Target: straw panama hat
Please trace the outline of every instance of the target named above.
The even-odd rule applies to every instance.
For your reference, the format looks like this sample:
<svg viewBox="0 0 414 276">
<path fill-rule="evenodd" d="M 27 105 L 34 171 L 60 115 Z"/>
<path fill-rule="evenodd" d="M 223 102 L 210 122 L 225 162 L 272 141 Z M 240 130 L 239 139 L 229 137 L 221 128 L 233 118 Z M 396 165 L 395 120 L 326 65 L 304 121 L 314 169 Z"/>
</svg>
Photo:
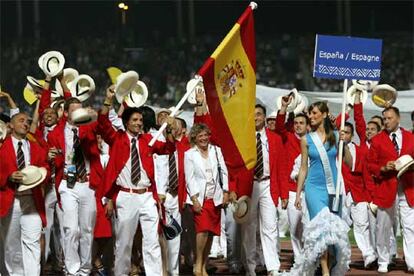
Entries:
<svg viewBox="0 0 414 276">
<path fill-rule="evenodd" d="M 125 97 L 132 91 L 136 88 L 137 83 L 139 79 L 139 76 L 137 72 L 133 71 L 129 71 L 119 75 L 116 79 L 115 89 L 115 96 L 118 102 L 121 104 L 123 103 Z"/>
<path fill-rule="evenodd" d="M 247 221 L 249 217 L 250 211 L 250 207 L 251 203 L 250 202 L 250 198 L 247 196 L 241 196 L 233 206 L 233 217 L 236 222 L 240 224 L 241 224 Z"/>
<path fill-rule="evenodd" d="M 43 182 L 46 177 L 48 171 L 44 168 L 31 165 L 30 165 L 21 170 L 22 175 L 23 173 L 23 178 L 17 190 L 18 192 L 22 192 L 33 188 L 37 186 Z"/>
</svg>

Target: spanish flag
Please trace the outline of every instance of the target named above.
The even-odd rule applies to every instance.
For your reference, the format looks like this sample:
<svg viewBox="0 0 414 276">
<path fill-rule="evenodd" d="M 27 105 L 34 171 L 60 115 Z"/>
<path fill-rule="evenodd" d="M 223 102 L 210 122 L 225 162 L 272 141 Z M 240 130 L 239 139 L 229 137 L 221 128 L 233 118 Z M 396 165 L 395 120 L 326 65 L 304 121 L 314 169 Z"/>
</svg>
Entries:
<svg viewBox="0 0 414 276">
<path fill-rule="evenodd" d="M 244 12 L 230 31 L 214 52 L 204 64 L 198 73 L 202 77 L 213 128 L 215 135 L 222 150 L 230 175 L 236 183 L 238 195 L 251 195 L 253 172 L 256 160 L 255 120 L 254 115 L 256 96 L 256 57 L 254 23 L 252 3 Z"/>
</svg>

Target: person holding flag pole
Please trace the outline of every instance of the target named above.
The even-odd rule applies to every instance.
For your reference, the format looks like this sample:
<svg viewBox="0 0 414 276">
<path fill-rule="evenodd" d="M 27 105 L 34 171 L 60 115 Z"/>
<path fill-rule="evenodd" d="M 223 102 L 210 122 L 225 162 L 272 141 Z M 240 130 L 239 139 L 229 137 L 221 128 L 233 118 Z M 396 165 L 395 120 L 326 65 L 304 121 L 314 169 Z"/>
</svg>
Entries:
<svg viewBox="0 0 414 276">
<path fill-rule="evenodd" d="M 323 275 L 344 275 L 348 269 L 351 255 L 348 237 L 349 226 L 339 216 L 343 213 L 342 202 L 343 185 L 341 177 L 341 167 L 343 156 L 343 150 L 345 149 L 344 161 L 347 165 L 353 161 L 348 148 L 343 146 L 343 128 L 346 116 L 341 116 L 341 128 L 340 139 L 338 144 L 338 133 L 334 132 L 334 128 L 329 119 L 329 110 L 326 102 L 316 102 L 309 106 L 309 114 L 311 130 L 301 141 L 301 149 L 302 159 L 298 179 L 297 194 L 295 204 L 296 208 L 301 209 L 301 192 L 305 184 L 305 198 L 310 220 L 305 226 L 304 233 L 304 248 L 300 258 L 295 260 L 295 264 L 290 273 L 292 275 L 313 275 L 319 257 Z M 346 99 L 344 100 L 341 114 L 345 114 Z M 344 80 L 344 97 L 347 90 L 347 80 Z M 330 256 L 334 257 L 330 263 Z M 308 156 L 310 164 L 308 169 Z"/>
</svg>

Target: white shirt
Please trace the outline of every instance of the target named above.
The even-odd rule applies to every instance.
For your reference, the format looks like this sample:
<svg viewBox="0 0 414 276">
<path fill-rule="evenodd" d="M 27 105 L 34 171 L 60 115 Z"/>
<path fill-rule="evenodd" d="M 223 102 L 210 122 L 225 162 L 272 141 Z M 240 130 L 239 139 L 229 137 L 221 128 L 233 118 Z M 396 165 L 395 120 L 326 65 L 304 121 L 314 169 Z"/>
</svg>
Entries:
<svg viewBox="0 0 414 276">
<path fill-rule="evenodd" d="M 20 140 L 15 137 L 12 134 L 12 140 L 15 153 L 16 157 L 16 165 L 18 165 L 17 162 L 17 157 L 18 143 L 21 142 L 22 142 L 22 150 L 24 155 L 25 161 L 25 167 L 29 166 L 30 164 L 30 146 L 29 142 L 25 139 Z M 4 158 L 3 156 L 2 158 Z"/>
<path fill-rule="evenodd" d="M 263 177 L 268 177 L 270 176 L 270 172 L 269 153 L 269 146 L 268 139 L 266 133 L 265 128 L 263 128 L 259 131 L 256 131 L 256 136 L 257 138 L 257 133 L 260 133 L 260 137 L 262 144 L 263 164 Z"/>
<path fill-rule="evenodd" d="M 25 167 L 26 167 L 30 165 L 31 158 L 30 157 L 30 143 L 25 139 L 20 140 L 14 137 L 15 136 L 10 136 L 12 137 L 12 141 L 16 157 L 16 164 L 18 167 L 17 161 L 17 157 L 18 143 L 21 142 L 22 142 L 22 150 L 24 155 L 25 163 Z M 32 190 L 31 189 L 21 192 L 16 191 L 16 195 L 24 195 L 31 194 L 32 192 Z"/>
<path fill-rule="evenodd" d="M 214 182 L 213 177 L 213 169 L 210 162 L 208 157 L 206 158 L 202 157 L 206 179 L 206 189 L 205 198 L 210 199 L 214 198 L 215 189 L 216 185 Z"/>
<path fill-rule="evenodd" d="M 115 130 L 125 130 L 122 120 L 118 115 L 114 109 L 112 108 L 111 108 L 108 114 L 108 118 Z"/>
<path fill-rule="evenodd" d="M 352 166 L 351 171 L 355 172 L 356 156 L 356 148 L 354 143 L 353 142 L 349 142 L 351 143 L 348 143 L 348 147 L 352 158 Z"/>
<path fill-rule="evenodd" d="M 169 170 L 169 164 L 168 155 L 163 155 L 153 154 L 154 166 L 154 176 L 157 189 L 157 193 L 160 194 L 164 195 L 166 194 L 166 190 L 168 186 Z M 166 142 L 164 135 L 160 135 L 157 140 L 157 141 Z M 158 130 L 152 129 L 151 128 L 150 133 L 153 137 L 157 131 Z"/>
<path fill-rule="evenodd" d="M 140 164 L 140 179 L 137 185 L 132 184 L 131 177 L 131 150 L 130 153 L 129 158 L 121 172 L 118 177 L 116 181 L 116 184 L 122 187 L 130 189 L 130 188 L 135 189 L 141 189 L 150 187 L 151 184 L 146 172 L 144 170 L 140 156 L 139 146 L 139 142 L 137 137 L 134 137 L 127 132 L 126 132 L 128 136 L 130 144 L 130 148 L 132 149 L 132 144 L 131 142 L 133 138 L 136 138 L 136 145 L 138 153 L 138 156 Z"/>
<path fill-rule="evenodd" d="M 56 127 L 56 123 L 55 125 L 53 125 L 50 127 L 45 126 L 43 132 L 43 137 L 45 140 L 46 141 L 47 141 L 47 137 L 49 133 L 50 132 Z"/>
<path fill-rule="evenodd" d="M 67 167 L 70 165 L 74 165 L 72 161 L 73 161 L 74 154 L 73 141 L 74 134 L 72 130 L 73 128 L 77 129 L 77 134 L 79 138 L 79 127 L 71 125 L 67 123 L 66 122 L 64 130 L 65 144 L 65 172 L 67 171 Z M 83 156 L 85 164 L 86 171 L 88 175 L 90 172 L 90 160 L 87 159 L 82 151 Z"/>
<path fill-rule="evenodd" d="M 398 129 L 396 131 L 389 133 L 389 137 L 392 143 L 393 141 L 393 135 L 395 132 L 396 136 L 396 140 L 398 145 L 399 152 L 397 153 L 399 154 L 401 153 L 402 143 L 402 133 L 400 127 L 398 127 Z"/>
</svg>

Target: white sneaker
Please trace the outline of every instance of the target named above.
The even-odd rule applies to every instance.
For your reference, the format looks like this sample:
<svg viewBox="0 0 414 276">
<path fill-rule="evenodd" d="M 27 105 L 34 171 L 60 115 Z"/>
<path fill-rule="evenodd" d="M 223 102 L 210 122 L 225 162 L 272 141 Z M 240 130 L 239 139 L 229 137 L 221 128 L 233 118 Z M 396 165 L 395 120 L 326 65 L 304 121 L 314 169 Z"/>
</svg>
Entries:
<svg viewBox="0 0 414 276">
<path fill-rule="evenodd" d="M 377 259 L 375 255 L 371 255 L 367 257 L 366 258 L 364 261 L 364 267 L 367 268 L 374 263 L 376 259 Z"/>
<path fill-rule="evenodd" d="M 378 270 L 376 270 L 380 273 L 388 273 L 388 265 L 386 264 L 379 264 Z"/>
</svg>

